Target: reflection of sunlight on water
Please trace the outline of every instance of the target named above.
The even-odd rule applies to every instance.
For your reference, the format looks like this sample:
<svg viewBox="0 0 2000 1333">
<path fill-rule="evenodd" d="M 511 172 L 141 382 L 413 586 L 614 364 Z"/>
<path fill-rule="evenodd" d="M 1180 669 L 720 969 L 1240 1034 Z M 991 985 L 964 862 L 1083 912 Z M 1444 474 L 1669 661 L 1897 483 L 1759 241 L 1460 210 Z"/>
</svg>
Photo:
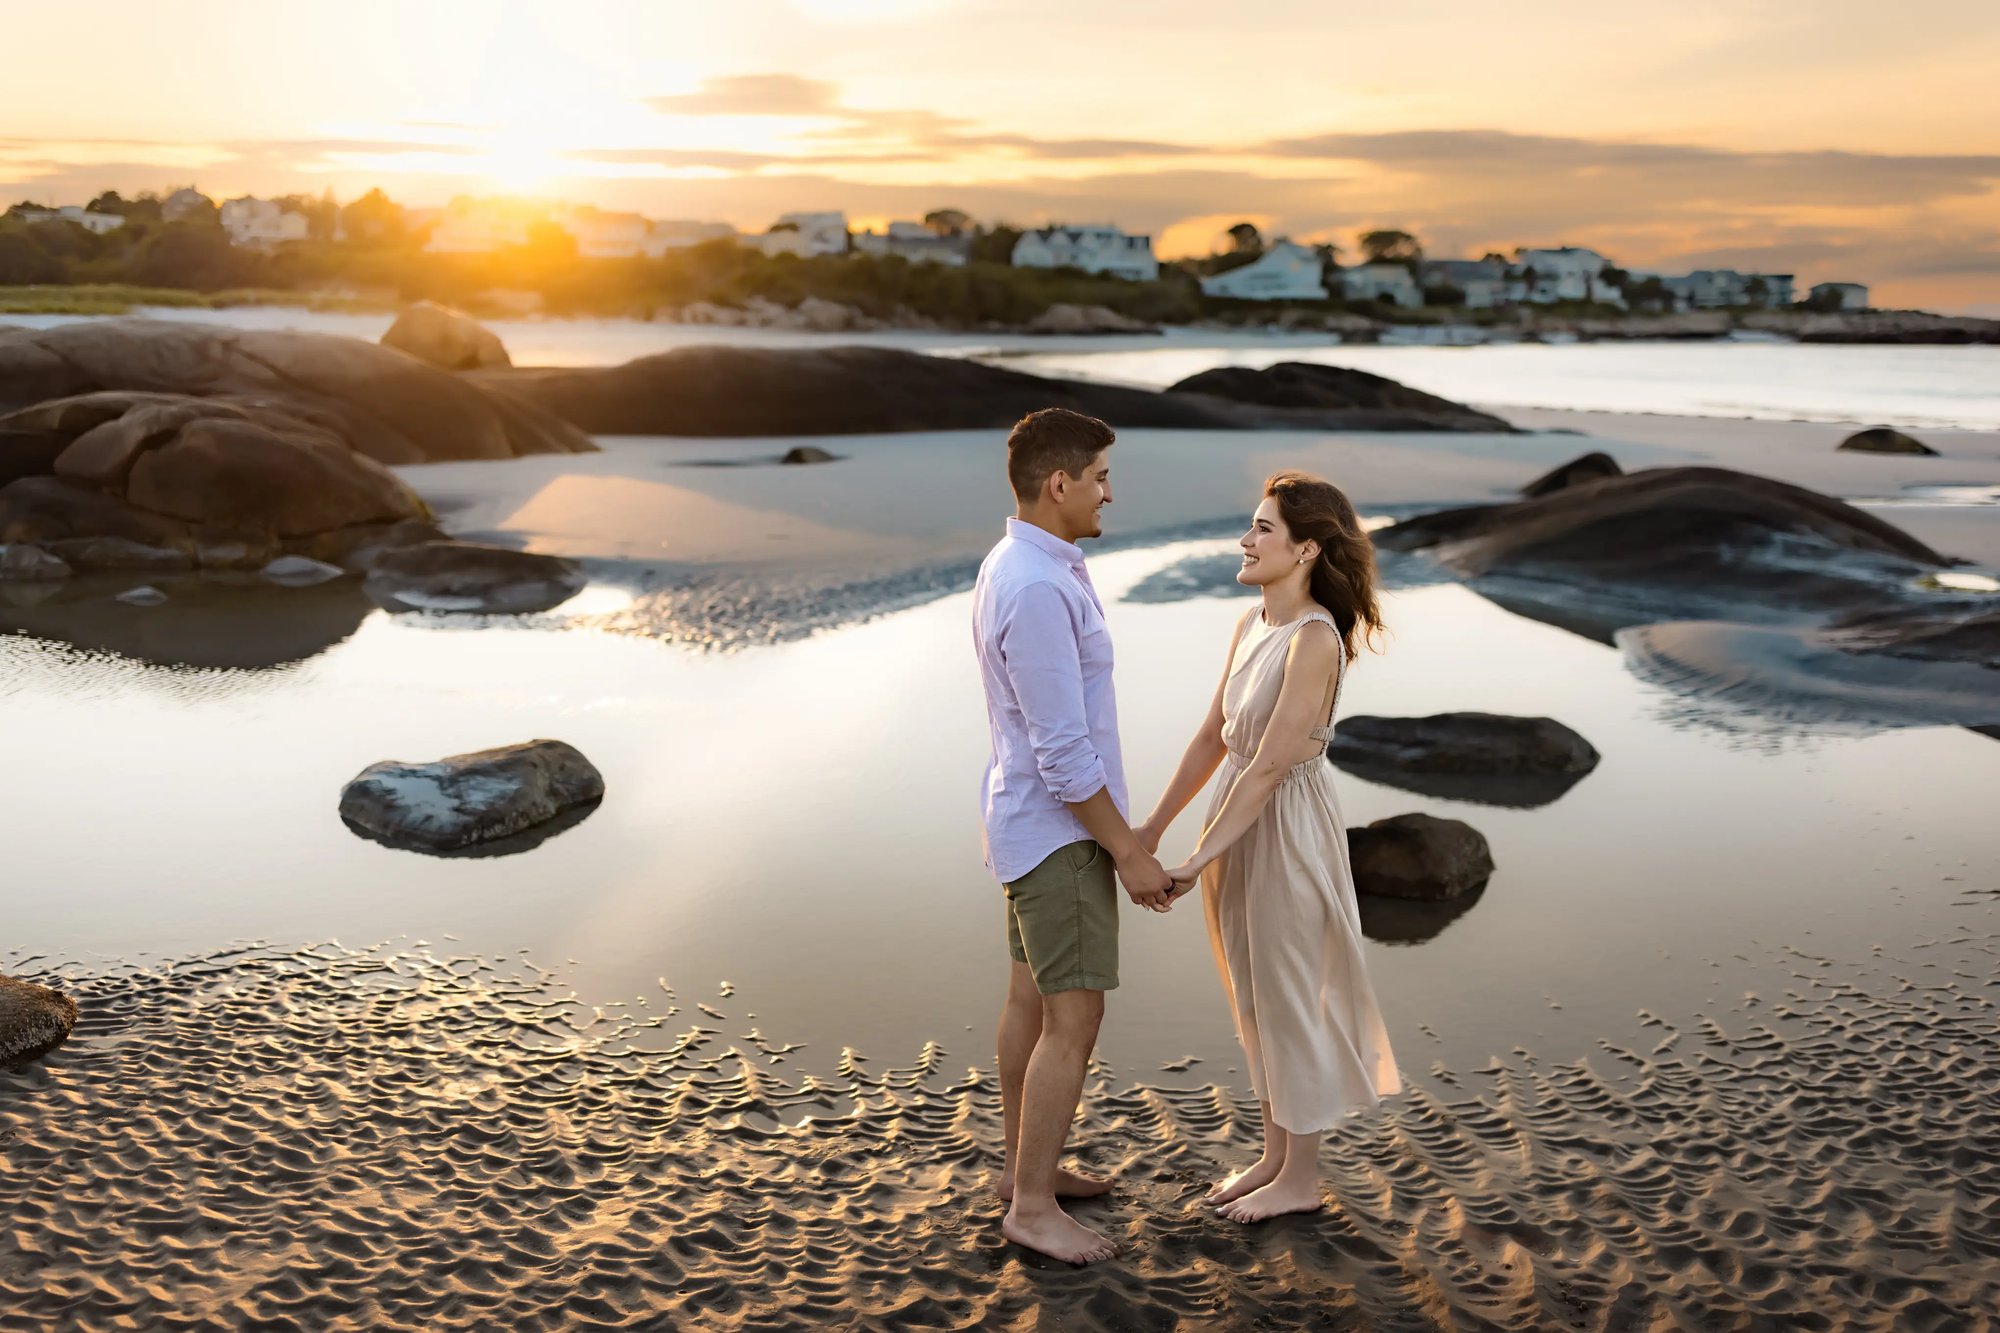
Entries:
<svg viewBox="0 0 2000 1333">
<path fill-rule="evenodd" d="M 578 619 L 616 614 L 630 609 L 636 601 L 635 594 L 627 589 L 610 585 L 593 583 L 557 609 L 562 615 Z"/>
</svg>

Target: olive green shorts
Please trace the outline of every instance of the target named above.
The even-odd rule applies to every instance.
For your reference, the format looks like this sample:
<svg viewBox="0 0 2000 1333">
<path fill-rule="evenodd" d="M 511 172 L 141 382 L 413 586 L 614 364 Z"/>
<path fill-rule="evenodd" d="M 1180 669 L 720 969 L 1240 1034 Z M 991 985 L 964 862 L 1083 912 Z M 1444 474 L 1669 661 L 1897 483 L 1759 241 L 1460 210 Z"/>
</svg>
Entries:
<svg viewBox="0 0 2000 1333">
<path fill-rule="evenodd" d="M 1030 965 L 1038 991 L 1043 994 L 1074 989 L 1110 990 L 1118 987 L 1118 934 L 1117 887 L 1113 860 L 1094 840 L 1082 840 L 1059 848 L 1026 875 L 1005 885 L 1009 953 L 1015 961 Z"/>
</svg>

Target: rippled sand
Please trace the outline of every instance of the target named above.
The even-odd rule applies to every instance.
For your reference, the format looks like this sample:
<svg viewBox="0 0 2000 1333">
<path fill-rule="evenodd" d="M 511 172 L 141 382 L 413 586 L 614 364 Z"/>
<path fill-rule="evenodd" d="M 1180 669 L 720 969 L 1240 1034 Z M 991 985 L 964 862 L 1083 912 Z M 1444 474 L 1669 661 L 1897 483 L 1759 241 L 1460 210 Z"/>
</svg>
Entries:
<svg viewBox="0 0 2000 1333">
<path fill-rule="evenodd" d="M 1963 934 L 1853 966 L 1787 952 L 1785 990 L 1681 1029 L 1649 1019 L 1650 1052 L 1607 1049 L 1598 1063 L 1541 1067 L 1527 1051 L 1471 1075 L 1432 1070 L 1441 1097 L 1418 1087 L 1328 1139 L 1333 1211 L 1248 1230 L 1204 1214 L 1197 1199 L 1210 1178 L 1255 1150 L 1255 1109 L 1221 1091 L 1118 1086 L 1100 1069 L 1086 1100 L 1083 1160 L 1122 1177 L 1111 1200 L 1079 1210 L 1126 1246 L 1122 1258 L 1082 1272 L 1030 1257 L 1000 1240 L 991 1186 L 1000 1107 L 994 1078 L 929 1046 L 911 1068 L 875 1072 L 851 1058 L 831 1082 L 787 1078 L 785 1047 L 704 1003 L 584 1009 L 536 969 L 414 951 L 258 950 L 109 973 L 57 968 L 85 1014 L 74 1041 L 45 1064 L 0 1077 L 0 1302 L 8 1327 L 511 1328 L 1619 1329 L 1990 1329 L 2000 1302 L 2000 1026 L 1995 1019 L 2000 936 Z"/>
</svg>

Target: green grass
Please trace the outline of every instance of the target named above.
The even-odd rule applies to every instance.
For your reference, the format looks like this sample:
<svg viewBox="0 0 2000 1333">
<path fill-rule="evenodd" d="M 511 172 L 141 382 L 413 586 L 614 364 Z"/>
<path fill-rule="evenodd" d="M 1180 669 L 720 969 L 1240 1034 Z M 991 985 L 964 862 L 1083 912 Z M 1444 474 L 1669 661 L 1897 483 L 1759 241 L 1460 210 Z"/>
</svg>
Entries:
<svg viewBox="0 0 2000 1333">
<path fill-rule="evenodd" d="M 181 289 L 112 284 L 0 286 L 0 315 L 41 314 L 120 315 L 140 306 L 188 309 L 215 309 L 255 305 L 294 306 L 317 310 L 370 312 L 392 308 L 379 302 L 316 293 L 263 288 L 243 288 L 204 293 Z"/>
</svg>

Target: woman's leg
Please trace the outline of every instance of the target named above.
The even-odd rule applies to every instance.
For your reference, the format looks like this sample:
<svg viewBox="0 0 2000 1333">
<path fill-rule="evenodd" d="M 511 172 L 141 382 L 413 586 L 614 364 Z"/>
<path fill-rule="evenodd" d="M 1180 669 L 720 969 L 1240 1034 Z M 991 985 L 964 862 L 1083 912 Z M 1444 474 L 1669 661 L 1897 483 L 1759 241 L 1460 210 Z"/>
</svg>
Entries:
<svg viewBox="0 0 2000 1333">
<path fill-rule="evenodd" d="M 1278 1127 L 1277 1132 L 1284 1140 L 1284 1158 L 1274 1177 L 1260 1187 L 1246 1193 L 1221 1207 L 1220 1213 L 1234 1221 L 1250 1223 L 1289 1213 L 1317 1212 L 1325 1205 L 1320 1190 L 1319 1133 L 1293 1134 Z"/>
<path fill-rule="evenodd" d="M 1277 1177 L 1286 1159 L 1288 1134 L 1273 1121 L 1271 1104 L 1260 1101 L 1264 1136 L 1264 1152 L 1251 1166 L 1228 1177 L 1211 1188 L 1203 1202 L 1209 1206 L 1214 1207 L 1230 1202 L 1264 1186 Z"/>
</svg>

